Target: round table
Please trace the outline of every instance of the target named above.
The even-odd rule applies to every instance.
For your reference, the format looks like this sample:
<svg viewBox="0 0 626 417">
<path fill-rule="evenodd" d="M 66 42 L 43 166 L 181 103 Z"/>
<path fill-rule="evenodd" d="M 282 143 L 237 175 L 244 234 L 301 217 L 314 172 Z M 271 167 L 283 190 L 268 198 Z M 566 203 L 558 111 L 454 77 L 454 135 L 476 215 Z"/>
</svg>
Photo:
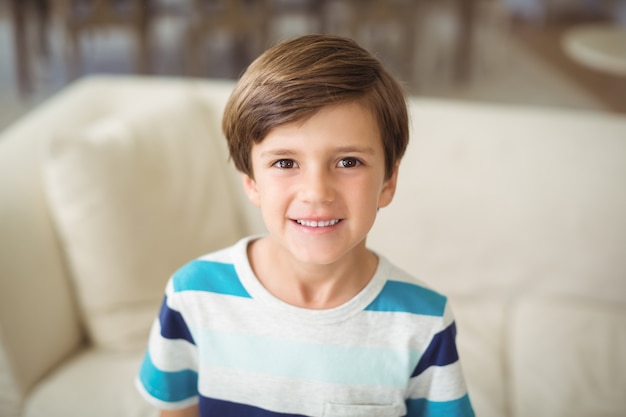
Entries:
<svg viewBox="0 0 626 417">
<path fill-rule="evenodd" d="M 621 26 L 609 24 L 588 24 L 575 27 L 567 31 L 564 35 L 562 41 L 563 46 L 567 54 L 573 59 L 579 63 L 594 69 L 618 75 L 626 76 L 626 26 Z"/>
</svg>

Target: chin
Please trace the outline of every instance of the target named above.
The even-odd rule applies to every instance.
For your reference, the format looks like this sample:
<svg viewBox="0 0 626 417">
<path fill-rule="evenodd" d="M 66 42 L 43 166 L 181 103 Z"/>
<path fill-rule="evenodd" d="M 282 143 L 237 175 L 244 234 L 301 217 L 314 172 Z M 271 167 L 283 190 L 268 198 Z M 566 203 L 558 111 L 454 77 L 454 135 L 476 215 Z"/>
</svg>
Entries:
<svg viewBox="0 0 626 417">
<path fill-rule="evenodd" d="M 292 246 L 291 255 L 300 262 L 307 264 L 323 266 L 327 265 L 331 265 L 349 256 L 356 251 L 359 246 L 358 244 L 353 246 L 346 247 L 342 247 L 338 244 L 328 243 L 329 244 L 311 245 L 306 248 L 298 247 L 298 245 Z"/>
</svg>

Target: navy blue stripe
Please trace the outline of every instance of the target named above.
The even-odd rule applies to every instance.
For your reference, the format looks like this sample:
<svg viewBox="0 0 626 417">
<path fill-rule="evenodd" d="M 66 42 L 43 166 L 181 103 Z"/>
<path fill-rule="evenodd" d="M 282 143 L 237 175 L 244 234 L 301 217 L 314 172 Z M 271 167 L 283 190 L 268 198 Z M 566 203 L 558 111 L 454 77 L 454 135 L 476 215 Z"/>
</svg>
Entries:
<svg viewBox="0 0 626 417">
<path fill-rule="evenodd" d="M 415 377 L 419 375 L 431 366 L 445 366 L 453 363 L 458 360 L 458 354 L 455 341 L 456 335 L 456 324 L 453 322 L 444 330 L 436 334 L 419 361 L 411 377 Z"/>
<path fill-rule="evenodd" d="M 202 260 L 194 260 L 180 268 L 175 274 L 173 280 L 174 292 L 189 291 L 201 291 L 250 298 L 250 296 L 240 281 L 234 265 Z"/>
<path fill-rule="evenodd" d="M 200 396 L 199 404 L 200 414 L 201 417 L 215 416 L 226 417 L 302 417 L 307 417 L 299 414 L 291 414 L 275 412 L 245 404 L 237 403 Z M 285 395 L 289 395 L 289 393 L 285 393 Z"/>
<path fill-rule="evenodd" d="M 167 339 L 183 339 L 194 345 L 195 343 L 192 336 L 181 313 L 170 308 L 167 304 L 167 295 L 163 301 L 159 315 L 159 319 L 161 327 L 161 336 Z"/>
</svg>

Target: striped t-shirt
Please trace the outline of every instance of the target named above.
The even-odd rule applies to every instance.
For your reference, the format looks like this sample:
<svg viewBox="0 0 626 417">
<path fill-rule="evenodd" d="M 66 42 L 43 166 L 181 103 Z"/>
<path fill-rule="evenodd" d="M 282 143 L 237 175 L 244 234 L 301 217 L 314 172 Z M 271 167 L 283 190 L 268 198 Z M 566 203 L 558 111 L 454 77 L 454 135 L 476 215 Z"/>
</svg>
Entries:
<svg viewBox="0 0 626 417">
<path fill-rule="evenodd" d="M 147 351 L 137 379 L 138 388 L 150 402 L 160 409 L 176 409 L 198 404 L 201 416 L 326 416 L 362 417 L 429 416 L 464 417 L 474 415 L 467 393 L 455 345 L 455 325 L 445 297 L 431 290 L 381 257 L 374 276 L 366 287 L 350 301 L 338 307 L 325 310 L 310 310 L 289 305 L 272 296 L 255 277 L 247 257 L 248 237 L 229 248 L 200 257 L 179 269 L 169 280 L 162 306 L 151 333 Z"/>
</svg>

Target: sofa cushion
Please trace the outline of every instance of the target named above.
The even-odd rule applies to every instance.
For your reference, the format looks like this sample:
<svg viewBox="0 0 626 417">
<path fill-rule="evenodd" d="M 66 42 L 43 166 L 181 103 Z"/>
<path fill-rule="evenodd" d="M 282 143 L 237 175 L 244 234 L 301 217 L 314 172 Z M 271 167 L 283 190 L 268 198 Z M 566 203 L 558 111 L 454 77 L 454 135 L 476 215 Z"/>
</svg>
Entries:
<svg viewBox="0 0 626 417">
<path fill-rule="evenodd" d="M 2 332 L 0 332 L 0 416 L 7 417 L 15 417 L 20 415 L 20 407 L 21 397 L 18 391 L 17 381 L 14 378 L 8 358 L 3 345 L 4 341 L 2 336 Z"/>
<path fill-rule="evenodd" d="M 504 298 L 487 294 L 451 297 L 450 301 L 458 328 L 457 345 L 472 405 L 477 416 L 486 417 L 507 417 L 507 382 L 505 370 L 505 337 L 509 314 L 508 302 Z"/>
<path fill-rule="evenodd" d="M 166 90 L 160 97 L 153 97 L 142 106 L 121 106 L 117 112 L 78 130 L 59 132 L 51 136 L 44 158 L 44 181 L 51 209 L 66 256 L 87 330 L 93 342 L 101 347 L 119 350 L 133 350 L 145 345 L 151 323 L 157 312 L 167 278 L 177 267 L 194 257 L 235 242 L 243 234 L 231 193 L 232 187 L 226 172 L 228 159 L 219 141 L 223 140 L 214 116 L 215 112 L 190 93 Z"/>
<path fill-rule="evenodd" d="M 46 377 L 35 387 L 24 406 L 23 417 L 77 417 L 81 416 L 98 417 L 122 416 L 143 417 L 155 417 L 159 414 L 157 410 L 144 400 L 134 386 L 134 380 L 143 356 L 143 352 L 114 352 L 95 349 L 88 349 L 73 356 L 69 361 Z"/>
<path fill-rule="evenodd" d="M 599 303 L 579 298 L 554 296 L 525 297 L 518 302 L 512 314 L 509 345 L 510 349 L 511 397 L 513 416 L 523 417 L 562 416 L 580 417 L 587 416 L 623 416 L 626 409 L 626 324 L 626 306 L 622 303 Z"/>
</svg>

